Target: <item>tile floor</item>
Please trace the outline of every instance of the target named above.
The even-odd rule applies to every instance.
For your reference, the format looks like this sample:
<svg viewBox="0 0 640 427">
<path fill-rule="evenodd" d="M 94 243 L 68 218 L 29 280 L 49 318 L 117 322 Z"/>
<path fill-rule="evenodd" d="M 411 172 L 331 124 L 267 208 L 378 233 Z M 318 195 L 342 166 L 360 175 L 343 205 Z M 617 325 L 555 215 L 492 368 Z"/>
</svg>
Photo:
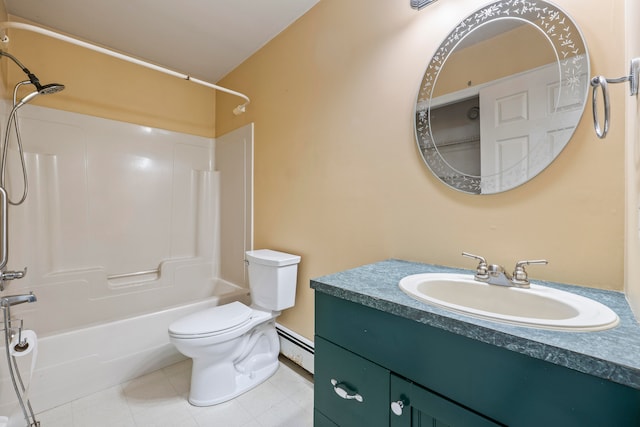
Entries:
<svg viewBox="0 0 640 427">
<path fill-rule="evenodd" d="M 311 427 L 313 423 L 313 382 L 311 376 L 287 360 L 281 358 L 279 370 L 271 378 L 256 388 L 228 402 L 210 407 L 194 407 L 187 402 L 191 365 L 190 360 L 178 363 L 133 380 L 36 415 L 42 427 L 239 427 Z"/>
</svg>

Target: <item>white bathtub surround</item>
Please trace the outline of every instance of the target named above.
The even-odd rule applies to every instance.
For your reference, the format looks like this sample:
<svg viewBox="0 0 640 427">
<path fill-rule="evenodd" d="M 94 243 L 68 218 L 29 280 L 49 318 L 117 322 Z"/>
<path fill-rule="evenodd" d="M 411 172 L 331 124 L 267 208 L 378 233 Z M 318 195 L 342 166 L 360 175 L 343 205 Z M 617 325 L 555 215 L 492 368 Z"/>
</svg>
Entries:
<svg viewBox="0 0 640 427">
<path fill-rule="evenodd" d="M 220 173 L 214 170 L 215 140 L 40 107 L 26 106 L 21 110 L 20 122 L 30 181 L 30 193 L 24 205 L 9 208 L 9 269 L 28 267 L 27 277 L 9 283 L 5 293 L 18 293 L 33 289 L 39 303 L 16 307 L 15 314 L 29 313 L 30 328 L 36 330 L 40 336 L 153 311 L 157 309 L 191 302 L 209 296 L 204 280 L 220 277 Z M 21 176 L 16 169 L 17 160 L 12 152 L 8 193 L 15 194 L 21 190 Z M 119 275 L 155 270 L 147 275 L 112 278 Z M 244 158 L 225 160 L 238 163 L 243 171 Z M 238 265 L 244 269 L 240 252 Z"/>
<path fill-rule="evenodd" d="M 219 232 L 219 245 L 224 250 L 219 251 L 220 263 L 220 277 L 232 283 L 242 284 L 248 287 L 248 273 L 244 262 L 246 250 L 253 249 L 253 124 L 249 124 L 216 138 L 215 143 L 215 170 L 223 177 L 219 195 L 219 215 L 221 226 Z"/>
<path fill-rule="evenodd" d="M 100 390 L 180 359 L 168 342 L 167 327 L 172 320 L 206 306 L 235 300 L 247 294 L 243 256 L 252 235 L 247 221 L 233 222 L 234 216 L 247 217 L 252 208 L 245 196 L 250 189 L 252 149 L 252 127 L 248 125 L 238 141 L 241 151 L 217 150 L 216 140 L 29 105 L 20 110 L 20 125 L 26 156 L 30 193 L 24 205 L 9 208 L 9 270 L 29 268 L 25 278 L 9 282 L 3 296 L 34 291 L 38 302 L 16 306 L 11 315 L 24 320 L 25 328 L 35 330 L 40 338 L 39 358 L 30 394 L 36 411 Z M 0 412 L 16 398 L 10 386 L 5 358 L 0 355 Z M 22 194 L 22 183 L 15 150 L 10 152 L 8 186 L 10 195 Z M 240 213 L 220 208 L 221 194 L 238 194 Z M 216 167 L 216 162 L 243 173 L 228 180 Z M 221 228 L 230 236 L 222 247 Z M 232 236 L 241 236 L 231 246 Z M 220 262 L 224 250 L 226 262 Z"/>
</svg>

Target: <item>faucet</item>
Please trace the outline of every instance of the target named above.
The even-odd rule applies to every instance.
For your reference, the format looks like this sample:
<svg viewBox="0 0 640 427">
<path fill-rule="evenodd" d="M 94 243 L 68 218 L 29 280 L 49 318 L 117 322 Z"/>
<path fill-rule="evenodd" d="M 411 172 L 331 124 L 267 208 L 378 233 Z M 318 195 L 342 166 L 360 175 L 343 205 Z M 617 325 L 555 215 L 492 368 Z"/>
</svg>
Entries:
<svg viewBox="0 0 640 427">
<path fill-rule="evenodd" d="M 508 287 L 529 288 L 530 284 L 527 273 L 524 267 L 527 265 L 540 264 L 548 264 L 548 260 L 530 260 L 518 261 L 512 274 L 509 274 L 502 266 L 495 264 L 487 264 L 486 259 L 483 257 L 465 252 L 461 255 L 479 260 L 474 279 L 488 284 Z"/>
<path fill-rule="evenodd" d="M 36 296 L 31 292 L 28 294 L 14 295 L 2 297 L 0 299 L 0 307 L 8 307 L 24 303 L 29 303 L 36 302 L 37 300 Z"/>
</svg>

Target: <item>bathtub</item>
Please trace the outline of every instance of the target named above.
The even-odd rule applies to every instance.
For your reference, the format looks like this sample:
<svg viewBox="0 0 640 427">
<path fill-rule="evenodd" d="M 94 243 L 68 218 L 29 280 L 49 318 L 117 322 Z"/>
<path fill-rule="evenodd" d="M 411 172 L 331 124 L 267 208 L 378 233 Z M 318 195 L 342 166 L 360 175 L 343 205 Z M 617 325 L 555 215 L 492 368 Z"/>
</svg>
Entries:
<svg viewBox="0 0 640 427">
<path fill-rule="evenodd" d="M 248 291 L 226 282 L 216 284 L 218 295 L 199 301 L 146 314 L 44 337 L 38 340 L 38 356 L 30 387 L 30 399 L 34 410 L 38 413 L 121 383 L 185 359 L 170 343 L 167 332 L 169 324 L 179 318 L 205 308 L 223 304 L 236 300 L 248 303 Z M 0 360 L 1 385 L 0 392 L 0 414 L 7 414 L 16 407 L 17 402 L 7 371 L 5 349 L 2 345 Z M 21 367 L 23 378 L 28 379 L 29 374 Z"/>
</svg>

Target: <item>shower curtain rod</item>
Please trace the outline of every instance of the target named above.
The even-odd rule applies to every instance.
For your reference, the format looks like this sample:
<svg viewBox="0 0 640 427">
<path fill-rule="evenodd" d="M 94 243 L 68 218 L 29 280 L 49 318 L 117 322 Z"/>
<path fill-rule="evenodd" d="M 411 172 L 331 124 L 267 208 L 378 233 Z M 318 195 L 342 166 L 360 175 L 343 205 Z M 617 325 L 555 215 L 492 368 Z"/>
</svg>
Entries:
<svg viewBox="0 0 640 427">
<path fill-rule="evenodd" d="M 10 28 L 30 31 L 54 38 L 89 49 L 157 71 L 186 80 L 245 99 L 247 101 L 233 109 L 233 114 L 238 115 L 244 113 L 247 105 L 250 103 L 250 99 L 245 95 L 239 92 L 228 89 L 209 82 L 194 78 L 189 75 L 171 70 L 121 53 L 108 49 L 77 39 L 49 30 L 33 25 L 22 23 L 8 21 L 0 22 L 0 42 L 7 43 L 9 39 L 4 30 Z"/>
</svg>

